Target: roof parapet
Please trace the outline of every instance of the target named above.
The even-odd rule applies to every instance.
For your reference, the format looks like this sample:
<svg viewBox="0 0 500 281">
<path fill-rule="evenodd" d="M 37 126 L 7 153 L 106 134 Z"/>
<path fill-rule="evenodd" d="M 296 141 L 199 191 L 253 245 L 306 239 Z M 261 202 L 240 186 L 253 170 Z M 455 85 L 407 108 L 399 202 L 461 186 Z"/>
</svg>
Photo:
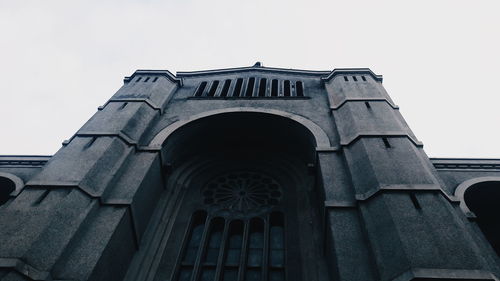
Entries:
<svg viewBox="0 0 500 281">
<path fill-rule="evenodd" d="M 130 76 L 128 76 L 124 77 L 124 83 L 127 83 L 134 79 L 135 76 L 140 75 L 165 76 L 163 77 L 165 77 L 173 82 L 178 84 L 182 87 L 182 79 L 178 78 L 168 70 L 143 70 L 139 69 L 141 70 L 137 70 Z"/>
<path fill-rule="evenodd" d="M 383 78 L 382 75 L 378 75 L 376 74 L 368 68 L 337 68 L 339 69 L 335 69 L 328 74 L 328 76 L 322 78 L 323 81 L 328 81 L 334 78 L 335 76 L 340 75 L 351 75 L 355 74 L 362 75 L 369 75 L 378 82 L 382 83 Z"/>
<path fill-rule="evenodd" d="M 304 70 L 292 69 L 287 69 L 281 68 L 265 67 L 259 62 L 258 62 L 252 66 L 247 67 L 243 67 L 220 69 L 209 70 L 193 71 L 183 71 L 177 72 L 177 76 L 181 77 L 185 77 L 206 75 L 221 74 L 225 74 L 233 72 L 246 72 L 251 71 L 266 72 L 283 73 L 304 75 L 321 76 L 327 75 L 331 72 L 327 71 Z"/>
</svg>

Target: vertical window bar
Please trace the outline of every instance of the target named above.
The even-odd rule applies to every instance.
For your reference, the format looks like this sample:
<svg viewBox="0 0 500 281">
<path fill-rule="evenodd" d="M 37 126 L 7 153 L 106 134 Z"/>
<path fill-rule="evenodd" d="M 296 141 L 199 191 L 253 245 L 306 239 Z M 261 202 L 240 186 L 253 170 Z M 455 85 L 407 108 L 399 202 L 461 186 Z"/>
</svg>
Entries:
<svg viewBox="0 0 500 281">
<path fill-rule="evenodd" d="M 255 79 L 256 78 L 253 77 L 249 78 L 246 91 L 245 96 L 248 97 L 252 97 L 254 88 L 255 80 Z"/>
<path fill-rule="evenodd" d="M 219 82 L 220 81 L 217 80 L 213 81 L 208 93 L 207 92 L 207 96 L 213 97 L 215 94 L 219 84 Z"/>
<path fill-rule="evenodd" d="M 272 81 L 271 92 L 271 96 L 273 97 L 277 97 L 278 95 L 278 81 L 277 79 L 273 79 Z"/>
<path fill-rule="evenodd" d="M 266 95 L 267 83 L 267 79 L 265 78 L 261 78 L 259 84 L 259 89 L 258 96 L 261 97 L 265 97 Z"/>
<path fill-rule="evenodd" d="M 205 82 L 204 80 L 199 86 L 195 94 L 196 97 L 198 97 L 202 96 L 204 91 L 207 84 L 206 80 Z"/>
<path fill-rule="evenodd" d="M 224 262 L 226 258 L 226 253 L 227 249 L 230 245 L 229 244 L 229 229 L 230 225 L 229 221 L 225 221 L 224 228 L 222 235 L 222 239 L 220 249 L 218 256 L 216 268 L 215 276 L 214 280 L 221 280 L 224 269 Z"/>
<path fill-rule="evenodd" d="M 243 79 L 242 78 L 238 78 L 236 82 L 235 88 L 232 96 L 235 97 L 239 97 L 241 92 L 243 81 Z"/>
<path fill-rule="evenodd" d="M 285 80 L 284 83 L 284 96 L 290 96 L 291 94 L 290 86 L 290 82 L 289 80 Z"/>
<path fill-rule="evenodd" d="M 269 241 L 270 221 L 270 217 L 269 214 L 266 218 L 264 228 L 264 241 L 263 256 L 262 265 L 263 263 L 262 277 L 262 281 L 266 281 L 268 280 L 269 270 L 269 256 L 270 248 Z"/>
<path fill-rule="evenodd" d="M 247 259 L 248 246 L 249 228 L 249 222 L 245 220 L 244 227 L 242 249 L 240 258 L 238 276 L 238 281 L 244 281 L 245 279 L 245 274 Z"/>
<path fill-rule="evenodd" d="M 222 280 L 227 281 L 237 281 L 238 279 L 240 265 L 240 261 L 242 256 L 242 252 L 244 233 L 244 222 L 240 220 L 234 220 L 229 225 L 229 231 L 228 236 L 227 247 L 225 251 L 224 270 L 222 274 Z"/>
<path fill-rule="evenodd" d="M 202 211 L 198 211 L 193 214 L 189 226 L 185 236 L 179 258 L 177 260 L 176 269 L 173 276 L 172 280 L 189 280 L 191 279 L 197 254 L 199 251 L 203 234 L 204 229 L 206 224 L 207 216 L 206 212 Z"/>
<path fill-rule="evenodd" d="M 253 218 L 250 222 L 249 238 L 248 245 L 247 265 L 246 272 L 246 281 L 261 281 L 262 279 L 263 256 L 264 244 L 264 223 L 262 219 L 258 218 Z"/>
<path fill-rule="evenodd" d="M 204 256 L 207 249 L 208 239 L 208 233 L 210 229 L 210 218 L 207 218 L 207 220 L 204 226 L 203 233 L 201 237 L 201 239 L 199 249 L 196 258 L 194 266 L 192 275 L 190 281 L 195 281 L 199 280 L 201 268 L 201 261 L 203 256 Z"/>
<path fill-rule="evenodd" d="M 205 251 L 202 257 L 202 261 L 200 267 L 200 281 L 210 281 L 215 280 L 216 269 L 218 262 L 219 254 L 222 242 L 222 236 L 224 229 L 224 219 L 219 217 L 212 219 L 210 223 L 209 232 L 207 236 L 207 241 Z"/>
<path fill-rule="evenodd" d="M 228 79 L 224 82 L 222 90 L 220 94 L 220 97 L 227 97 L 228 92 L 230 87 L 231 81 L 232 80 Z"/>
<path fill-rule="evenodd" d="M 297 96 L 301 97 L 304 96 L 303 89 L 303 83 L 301 81 L 297 81 L 296 84 L 296 88 Z"/>
</svg>

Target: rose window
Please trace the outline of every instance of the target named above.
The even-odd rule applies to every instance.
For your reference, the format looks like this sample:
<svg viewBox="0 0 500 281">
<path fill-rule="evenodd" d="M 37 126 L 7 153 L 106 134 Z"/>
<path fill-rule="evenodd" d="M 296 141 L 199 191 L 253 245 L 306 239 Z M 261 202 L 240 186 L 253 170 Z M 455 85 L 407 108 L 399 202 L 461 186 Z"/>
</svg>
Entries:
<svg viewBox="0 0 500 281">
<path fill-rule="evenodd" d="M 218 177 L 209 182 L 202 191 L 204 199 L 204 203 L 210 206 L 213 210 L 233 213 L 248 214 L 262 213 L 269 210 L 274 206 L 279 204 L 282 194 L 280 187 L 276 181 L 265 175 L 253 172 L 232 172 Z"/>
</svg>

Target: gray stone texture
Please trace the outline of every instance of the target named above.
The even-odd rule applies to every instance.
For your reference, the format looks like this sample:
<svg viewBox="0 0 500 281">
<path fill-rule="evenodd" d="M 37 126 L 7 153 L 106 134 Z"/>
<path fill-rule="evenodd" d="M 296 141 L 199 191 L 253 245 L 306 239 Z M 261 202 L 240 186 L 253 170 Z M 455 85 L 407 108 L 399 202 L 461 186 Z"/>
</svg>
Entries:
<svg viewBox="0 0 500 281">
<path fill-rule="evenodd" d="M 252 67 L 172 74 L 162 70 L 140 70 L 125 78 L 124 85 L 52 157 L 18 156 L 0 156 L 0 177 L 16 188 L 4 195 L 6 200 L 0 207 L 0 280 L 149 280 L 165 275 L 164 264 L 171 266 L 180 245 L 170 245 L 185 229 L 174 229 L 175 221 L 184 221 L 182 199 L 197 195 L 187 192 L 215 172 L 256 163 L 285 175 L 282 181 L 309 187 L 295 194 L 308 194 L 303 198 L 297 198 L 297 209 L 287 211 L 298 216 L 297 225 L 310 225 L 310 236 L 293 230 L 288 234 L 301 243 L 292 250 L 303 265 L 302 277 L 290 276 L 290 279 L 358 281 L 384 280 L 497 280 L 500 275 L 499 259 L 475 222 L 464 210 L 463 193 L 476 178 L 500 179 L 500 159 L 429 159 L 417 138 L 412 132 L 382 85 L 382 78 L 367 69 L 338 69 L 330 72 L 266 68 L 257 65 Z M 246 92 L 250 77 L 257 77 L 251 97 L 232 97 L 237 79 L 243 78 L 242 95 Z M 232 147 L 232 134 L 240 138 L 238 145 L 249 145 L 257 151 Z M 198 98 L 193 95 L 204 80 L 208 82 L 206 91 Z M 258 97 L 261 77 L 267 78 L 264 97 Z M 271 96 L 272 79 L 280 81 L 277 97 Z M 206 95 L 214 80 L 221 81 L 213 96 Z M 284 96 L 284 81 L 291 81 L 291 96 Z M 224 80 L 232 80 L 225 97 L 221 97 Z M 297 81 L 303 82 L 304 96 L 298 94 Z"/>
</svg>

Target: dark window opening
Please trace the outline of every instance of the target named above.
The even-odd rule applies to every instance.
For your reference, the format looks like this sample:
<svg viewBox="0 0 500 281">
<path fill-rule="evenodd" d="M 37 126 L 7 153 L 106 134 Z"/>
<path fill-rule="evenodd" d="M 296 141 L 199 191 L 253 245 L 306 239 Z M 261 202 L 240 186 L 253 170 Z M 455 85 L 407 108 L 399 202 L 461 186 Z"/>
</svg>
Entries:
<svg viewBox="0 0 500 281">
<path fill-rule="evenodd" d="M 271 96 L 276 97 L 278 96 L 278 81 L 277 79 L 273 79 L 272 81 L 271 92 Z"/>
<path fill-rule="evenodd" d="M 367 81 L 365 77 L 366 76 L 361 76 L 362 80 L 366 82 Z"/>
<path fill-rule="evenodd" d="M 421 206 L 415 193 L 413 192 L 411 193 L 410 194 L 410 198 L 413 204 L 416 209 L 421 209 Z"/>
<path fill-rule="evenodd" d="M 237 276 L 245 276 L 244 280 L 250 281 L 271 280 L 285 281 L 285 255 L 284 218 L 281 212 L 273 212 L 264 219 L 255 217 L 246 222 L 239 220 L 233 220 L 217 217 L 210 219 L 205 212 L 198 211 L 194 214 L 188 231 L 187 238 L 184 243 L 181 255 L 177 263 L 177 270 L 173 280 L 180 281 L 193 279 L 198 280 L 239 280 Z"/>
<path fill-rule="evenodd" d="M 150 78 L 151 77 L 147 77 L 144 81 L 144 82 L 148 82 Z"/>
<path fill-rule="evenodd" d="M 86 149 L 90 148 L 97 139 L 97 137 L 91 137 L 89 141 L 84 147 L 84 149 Z"/>
<path fill-rule="evenodd" d="M 356 83 L 358 81 L 356 76 L 352 76 L 353 79 Z"/>
<path fill-rule="evenodd" d="M 476 222 L 486 239 L 490 244 L 499 257 L 500 255 L 500 222 L 498 219 L 498 214 L 500 214 L 500 204 L 498 204 L 500 197 L 500 182 L 482 182 L 469 187 L 464 194 L 464 199 L 466 204 L 476 217 Z"/>
<path fill-rule="evenodd" d="M 123 110 L 128 104 L 128 102 L 124 102 L 119 109 L 119 110 Z"/>
<path fill-rule="evenodd" d="M 290 82 L 289 80 L 285 80 L 284 83 L 284 96 L 291 96 L 291 91 Z"/>
<path fill-rule="evenodd" d="M 253 91 L 255 82 L 255 78 L 254 77 L 250 77 L 252 78 L 249 78 L 247 87 L 245 95 L 247 97 L 251 97 L 253 95 Z"/>
<path fill-rule="evenodd" d="M 386 137 L 383 137 L 382 139 L 384 144 L 386 148 L 391 148 L 391 145 Z"/>
<path fill-rule="evenodd" d="M 297 96 L 301 97 L 304 96 L 303 89 L 303 83 L 301 81 L 297 81 L 296 84 L 296 86 Z"/>
<path fill-rule="evenodd" d="M 349 81 L 347 76 L 344 76 L 344 81 L 347 81 L 345 82 Z"/>
<path fill-rule="evenodd" d="M 224 82 L 223 86 L 220 96 L 222 97 L 226 97 L 228 93 L 230 87 L 231 81 L 232 80 L 228 79 Z"/>
<path fill-rule="evenodd" d="M 32 203 L 32 206 L 36 206 L 41 204 L 48 195 L 49 195 L 50 191 L 48 188 L 47 190 L 46 190 L 39 196 L 37 200 Z"/>
<path fill-rule="evenodd" d="M 206 87 L 207 83 L 206 81 L 205 81 L 201 83 L 197 90 L 195 94 L 196 98 L 197 97 L 203 96 L 202 95 Z"/>
<path fill-rule="evenodd" d="M 152 82 L 154 83 L 155 82 L 158 80 L 158 77 L 155 77 Z"/>
<path fill-rule="evenodd" d="M 247 81 L 246 86 L 244 86 L 244 78 L 237 78 L 234 88 L 231 88 L 232 79 L 227 79 L 222 82 L 217 80 L 211 81 L 205 81 L 201 82 L 195 92 L 194 97 L 230 97 L 228 96 L 237 97 L 282 97 L 280 96 L 288 97 L 304 97 L 304 85 L 302 81 L 296 81 L 284 80 L 283 86 L 280 86 L 280 79 L 272 79 L 269 86 L 268 83 L 268 78 L 260 78 L 250 77 Z M 221 89 L 219 89 L 219 85 L 222 85 Z M 230 94 L 230 90 L 232 91 L 232 95 Z"/>
<path fill-rule="evenodd" d="M 371 106 L 369 102 L 365 102 L 365 106 L 369 109 L 371 108 Z"/>
<path fill-rule="evenodd" d="M 10 179 L 6 177 L 0 177 L 0 205 L 4 204 L 5 203 L 9 200 L 9 196 L 11 192 L 13 192 L 15 189 L 15 183 Z"/>
<path fill-rule="evenodd" d="M 142 78 L 143 77 L 138 77 L 138 80 L 137 78 L 136 82 L 140 82 Z"/>
<path fill-rule="evenodd" d="M 213 97 L 215 94 L 219 84 L 219 81 L 217 80 L 215 81 L 213 81 L 209 91 L 207 94 L 207 96 Z"/>
<path fill-rule="evenodd" d="M 270 269 L 269 274 L 269 280 L 285 280 L 285 240 L 284 223 L 284 219 L 283 214 L 277 212 L 273 212 L 270 217 L 270 234 L 269 245 L 270 249 L 269 262 Z"/>
<path fill-rule="evenodd" d="M 207 216 L 206 212 L 202 211 L 196 211 L 192 218 L 187 237 L 188 237 L 184 242 L 182 253 L 180 260 L 177 265 L 176 278 L 173 280 L 190 280 L 192 274 L 195 268 L 195 263 L 197 259 L 198 253 L 203 241 L 202 240 L 205 229 L 205 227 Z"/>
<path fill-rule="evenodd" d="M 242 78 L 238 78 L 236 82 L 235 88 L 232 96 L 235 97 L 239 97 L 241 92 L 243 81 L 243 79 Z"/>
<path fill-rule="evenodd" d="M 267 80 L 266 78 L 261 78 L 259 84 L 259 89 L 258 96 L 260 97 L 264 97 L 266 96 Z"/>
<path fill-rule="evenodd" d="M 226 248 L 225 259 L 223 264 L 224 268 L 224 278 L 228 277 L 237 276 L 239 264 L 240 264 L 241 251 L 243 243 L 243 238 L 244 226 L 243 222 L 239 220 L 235 220 L 230 223 L 228 233 L 228 239 L 226 243 Z"/>
</svg>

